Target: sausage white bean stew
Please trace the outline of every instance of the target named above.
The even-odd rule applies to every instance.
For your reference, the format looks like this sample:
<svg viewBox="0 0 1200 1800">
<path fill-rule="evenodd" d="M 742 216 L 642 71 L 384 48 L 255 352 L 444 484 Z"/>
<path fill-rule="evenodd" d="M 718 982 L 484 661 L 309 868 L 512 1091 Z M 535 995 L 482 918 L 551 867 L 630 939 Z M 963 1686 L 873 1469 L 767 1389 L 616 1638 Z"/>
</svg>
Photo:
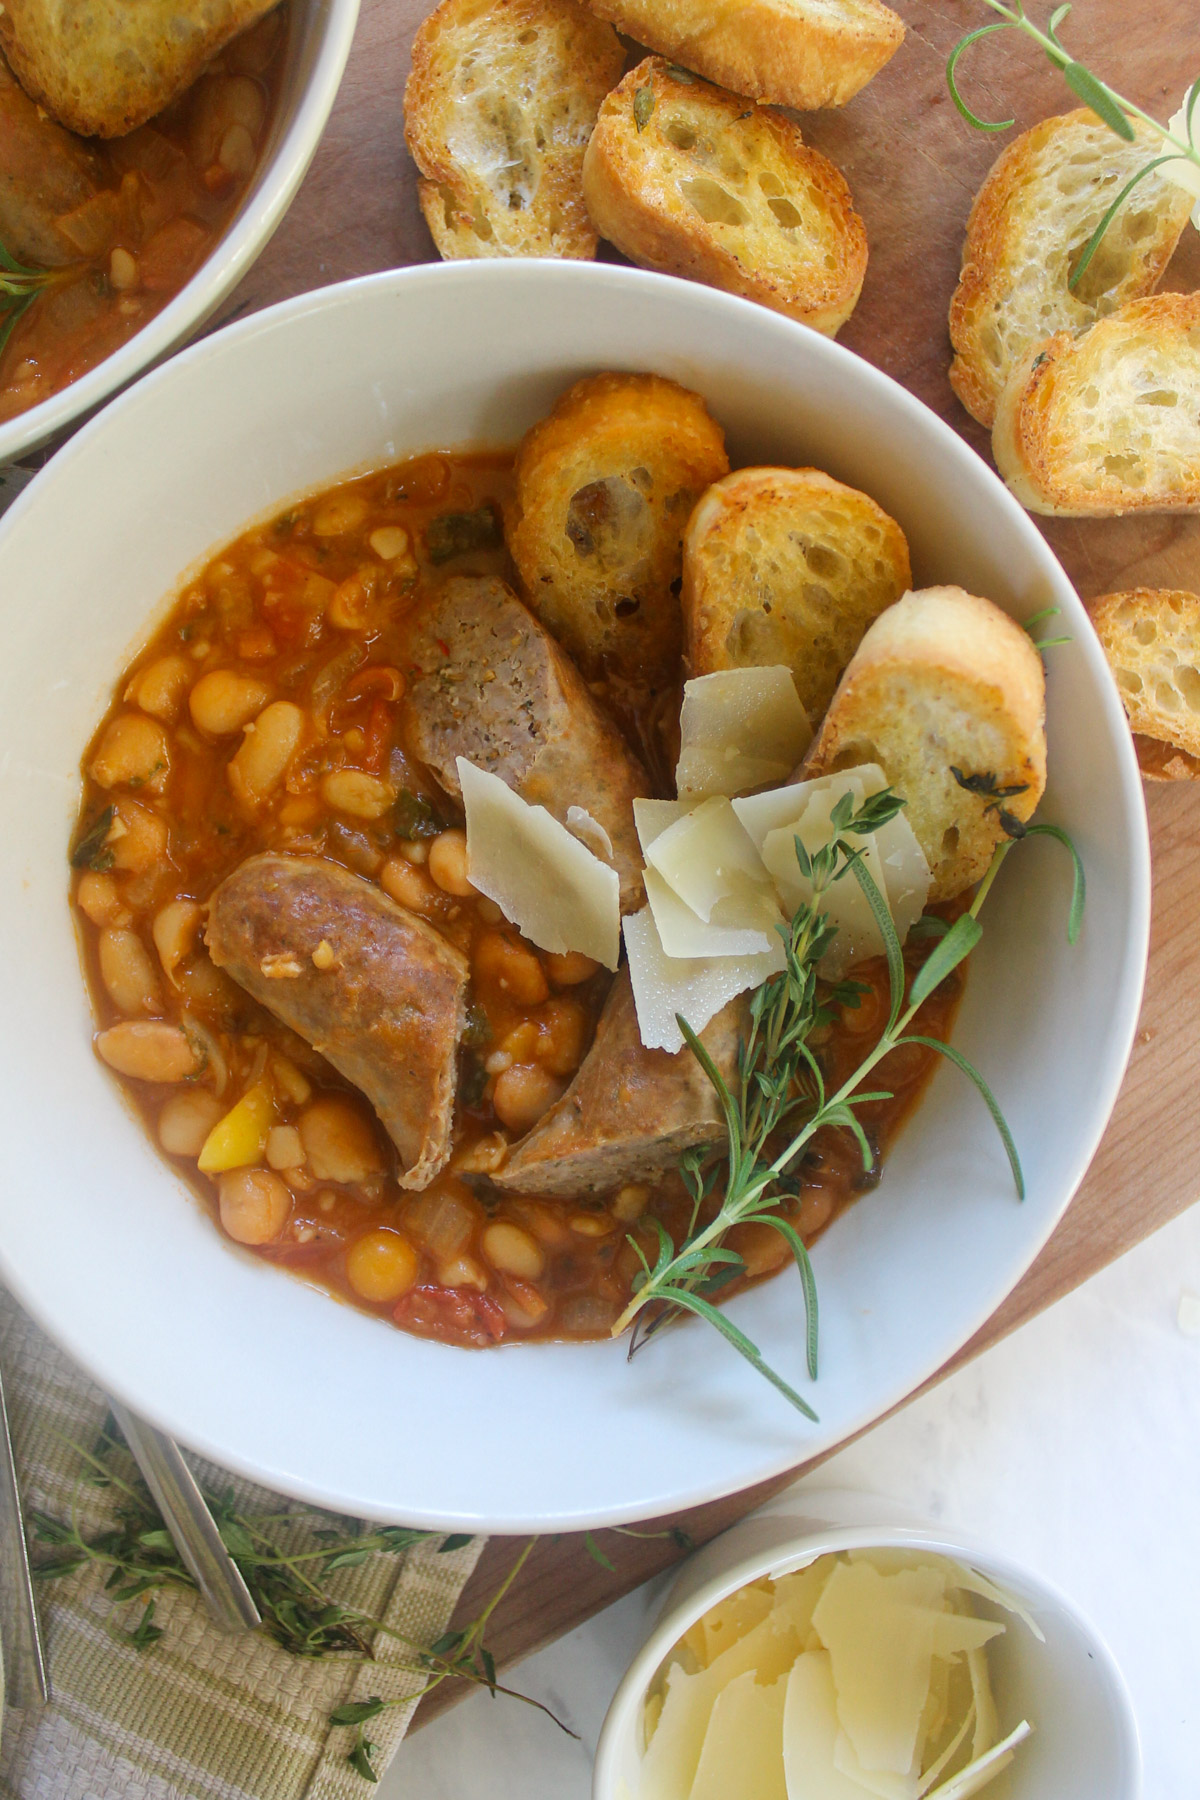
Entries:
<svg viewBox="0 0 1200 1800">
<path fill-rule="evenodd" d="M 133 1099 L 154 1138 L 231 1239 L 409 1331 L 459 1345 L 604 1337 L 630 1299 L 641 1250 L 654 1261 L 660 1224 L 675 1242 L 687 1231 L 693 1203 L 674 1164 L 699 1115 L 715 1141 L 713 1099 L 691 1058 L 638 1047 L 626 981 L 579 954 L 549 954 L 526 942 L 469 880 L 461 807 L 453 787 L 454 732 L 474 734 L 467 753 L 528 793 L 562 780 L 595 820 L 628 803 L 628 793 L 666 793 L 681 678 L 642 692 L 626 670 L 587 668 L 588 682 L 511 594 L 467 634 L 478 596 L 518 585 L 500 525 L 513 503 L 511 458 L 437 453 L 403 463 L 309 497 L 225 547 L 192 582 L 125 675 L 85 757 L 73 889 L 98 1027 L 96 1050 Z M 596 1043 L 580 1081 L 602 1100 L 616 1063 L 640 1132 L 668 1134 L 655 1084 L 687 1064 L 697 1084 L 681 1097 L 666 1155 L 631 1160 L 627 1143 L 589 1144 L 569 1180 L 570 1131 L 530 1192 L 500 1182 L 512 1146 L 548 1115 Z M 825 1129 L 798 1168 L 788 1216 L 808 1243 L 873 1180 L 850 1133 Z M 866 990 L 814 1039 L 831 1088 L 860 1063 L 888 1020 L 888 976 L 881 960 L 855 969 Z M 917 1098 L 935 1053 L 914 1045 L 891 1054 L 873 1082 L 894 1096 L 861 1107 L 860 1122 L 882 1154 Z M 775 1271 L 790 1255 L 778 1232 L 750 1223 L 730 1235 L 745 1265 L 726 1293 Z M 956 974 L 925 1003 L 922 1030 L 946 1037 L 959 991 Z M 448 580 L 459 583 L 454 643 L 436 626 Z M 929 950 L 926 939 L 906 952 L 911 969 Z M 587 757 L 574 754 L 572 732 L 586 734 Z M 592 494 L 594 535 L 605 496 Z M 505 625 L 483 643 L 491 616 Z"/>
</svg>

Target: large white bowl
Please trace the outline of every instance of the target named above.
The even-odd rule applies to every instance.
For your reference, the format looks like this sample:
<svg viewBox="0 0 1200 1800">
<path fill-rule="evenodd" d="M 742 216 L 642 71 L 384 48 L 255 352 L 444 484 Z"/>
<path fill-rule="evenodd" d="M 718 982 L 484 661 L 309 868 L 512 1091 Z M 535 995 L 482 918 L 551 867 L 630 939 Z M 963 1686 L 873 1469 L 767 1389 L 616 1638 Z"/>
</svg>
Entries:
<svg viewBox="0 0 1200 1800">
<path fill-rule="evenodd" d="M 1078 599 L 1036 529 L 982 462 L 911 396 L 863 361 L 780 316 L 699 286 L 614 267 L 517 261 L 412 269 L 323 290 L 253 317 L 195 346 L 120 398 L 64 448 L 0 523 L 0 789 L 5 849 L 0 885 L 7 1019 L 0 1050 L 0 1268 L 19 1298 L 100 1383 L 186 1443 L 281 1490 L 368 1517 L 503 1531 L 579 1527 L 652 1515 L 737 1489 L 793 1465 L 868 1423 L 916 1387 L 974 1332 L 1027 1268 L 1067 1205 L 1097 1145 L 1122 1077 L 1138 1010 L 1148 940 L 1148 849 L 1141 788 L 1118 698 Z M 581 373 L 607 368 L 654 369 L 702 391 L 727 431 L 733 460 L 815 464 L 868 490 L 907 530 L 919 584 L 954 579 L 1025 616 L 1055 604 L 1073 641 L 1050 652 L 1050 784 L 1041 814 L 1074 832 L 1090 876 L 1087 919 L 1077 948 L 1066 947 L 1067 858 L 1053 842 L 1033 841 L 1011 855 L 988 907 L 955 1038 L 992 1081 L 1026 1161 L 1028 1200 L 1017 1203 L 1000 1144 L 973 1088 L 945 1067 L 889 1159 L 882 1187 L 850 1210 L 820 1241 L 814 1262 L 822 1299 L 822 1376 L 811 1393 L 822 1423 L 805 1423 L 708 1328 L 689 1325 L 654 1342 L 629 1368 L 621 1344 L 464 1351 L 410 1338 L 232 1247 L 162 1162 L 91 1048 L 92 1027 L 67 900 L 66 849 L 79 797 L 78 759 L 122 669 L 185 567 L 295 492 L 428 447 L 511 443 Z M 729 1310 L 784 1373 L 804 1387 L 801 1294 L 789 1273 L 736 1300 Z"/>
<path fill-rule="evenodd" d="M 1140 1800 L 1141 1758 L 1136 1719 L 1124 1679 L 1100 1633 L 1056 1587 L 1003 1554 L 950 1527 L 929 1525 L 886 1501 L 864 1493 L 802 1487 L 782 1495 L 711 1543 L 684 1564 L 657 1620 L 616 1691 L 600 1735 L 593 1772 L 593 1800 L 615 1800 L 639 1792 L 643 1700 L 657 1670 L 686 1631 L 721 1599 L 765 1575 L 775 1579 L 807 1566 L 822 1555 L 862 1548 L 900 1549 L 964 1562 L 1020 1601 L 1043 1635 L 1040 1641 L 1021 1620 L 995 1606 L 979 1605 L 978 1611 L 1005 1622 L 1006 1632 L 989 1646 L 988 1659 L 1003 1736 L 1027 1718 L 1035 1731 L 1018 1749 L 1012 1766 L 989 1791 L 999 1800 Z"/>
<path fill-rule="evenodd" d="M 360 0 L 291 0 L 286 57 L 274 119 L 254 178 L 232 222 L 207 259 L 175 297 L 126 344 L 60 392 L 0 426 L 0 465 L 40 446 L 73 421 L 82 418 L 188 337 L 213 313 L 261 254 L 290 205 L 320 141 L 342 78 L 358 16 Z"/>
</svg>

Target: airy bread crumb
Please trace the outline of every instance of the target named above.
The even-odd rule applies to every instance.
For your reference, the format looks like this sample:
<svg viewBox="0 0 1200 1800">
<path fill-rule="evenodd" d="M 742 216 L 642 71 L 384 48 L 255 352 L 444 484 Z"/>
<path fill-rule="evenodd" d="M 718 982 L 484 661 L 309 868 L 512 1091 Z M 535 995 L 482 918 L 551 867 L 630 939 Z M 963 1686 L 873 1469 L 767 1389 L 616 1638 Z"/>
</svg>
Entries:
<svg viewBox="0 0 1200 1800">
<path fill-rule="evenodd" d="M 877 0 L 740 0 L 732 7 L 727 0 L 590 0 L 593 10 L 639 42 L 740 95 L 805 110 L 844 105 L 877 74 L 902 44 L 905 28 L 899 16 Z"/>
<path fill-rule="evenodd" d="M 1046 782 L 1045 681 L 1041 659 L 1026 631 L 995 604 L 948 585 L 909 593 L 879 616 L 866 633 L 843 678 L 802 770 L 808 777 L 875 761 L 906 802 L 906 815 L 933 872 L 930 901 L 952 899 L 982 878 L 1003 832 L 1000 807 L 1020 822 L 1032 817 Z M 972 791 L 957 778 L 957 774 L 989 791 Z"/>
<path fill-rule="evenodd" d="M 867 236 L 842 175 L 827 158 L 804 144 L 798 125 L 775 109 L 752 105 L 653 56 L 631 71 L 605 100 L 584 161 L 584 190 L 589 212 L 599 231 L 634 261 L 653 269 L 705 282 L 756 301 L 833 336 L 849 316 L 859 296 L 867 264 Z"/>
<path fill-rule="evenodd" d="M 438 250 L 445 259 L 506 256 L 594 257 L 598 240 L 583 201 L 581 179 L 584 150 L 604 96 L 619 76 L 625 56 L 615 32 L 575 0 L 444 0 L 421 25 L 413 42 L 412 71 L 405 90 L 406 140 L 423 179 L 418 183 L 419 202 Z"/>
<path fill-rule="evenodd" d="M 1192 197 L 1157 171 L 1145 178 L 1118 211 L 1073 292 L 1068 284 L 1084 250 L 1109 207 L 1130 179 L 1162 150 L 1160 141 L 1147 125 L 1137 124 L 1134 142 L 1122 141 L 1088 107 L 1045 120 L 1019 136 L 997 159 L 976 198 L 970 214 L 959 282 L 950 308 L 949 327 L 955 354 L 949 379 L 964 406 L 984 425 L 992 426 L 1000 390 L 1030 346 L 1063 329 L 1079 331 L 1128 301 L 1145 296 L 1157 285 L 1187 221 Z"/>
<path fill-rule="evenodd" d="M 805 712 L 815 722 L 824 714 L 843 672 L 870 623 L 912 585 L 908 546 L 901 528 L 868 496 L 815 469 L 751 468 L 739 470 L 713 485 L 697 504 L 684 538 L 683 598 L 688 673 L 696 676 L 737 667 L 784 665 L 790 668 Z"/>
<path fill-rule="evenodd" d="M 1168 293 L 1129 303 L 1076 338 L 1064 331 L 1032 349 L 1000 395 L 992 445 L 998 468 L 1017 497 L 1033 512 L 1065 516 L 1100 517 L 1135 511 L 1200 511 L 1200 296 Z"/>
<path fill-rule="evenodd" d="M 1194 778 L 1193 758 L 1200 758 L 1200 595 L 1188 591 L 1141 588 L 1107 595 L 1089 604 L 1092 621 L 1112 671 L 1133 732 L 1157 744 L 1160 753 L 1149 750 L 1139 759 L 1150 778 Z"/>
</svg>

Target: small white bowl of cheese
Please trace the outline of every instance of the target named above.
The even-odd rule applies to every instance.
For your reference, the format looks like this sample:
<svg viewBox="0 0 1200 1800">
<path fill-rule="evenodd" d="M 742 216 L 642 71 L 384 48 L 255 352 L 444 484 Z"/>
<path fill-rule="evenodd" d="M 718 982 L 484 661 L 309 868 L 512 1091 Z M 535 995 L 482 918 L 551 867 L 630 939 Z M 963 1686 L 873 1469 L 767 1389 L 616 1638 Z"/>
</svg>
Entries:
<svg viewBox="0 0 1200 1800">
<path fill-rule="evenodd" d="M 1123 1678 L 1102 1638 L 1066 1597 L 1034 1574 L 955 1532 L 919 1523 L 872 1495 L 818 1490 L 783 1496 L 713 1542 L 686 1563 L 653 1630 L 614 1695 L 597 1748 L 592 1800 L 961 1800 L 986 1790 L 990 1800 L 1139 1800 L 1141 1762 L 1135 1718 Z"/>
</svg>

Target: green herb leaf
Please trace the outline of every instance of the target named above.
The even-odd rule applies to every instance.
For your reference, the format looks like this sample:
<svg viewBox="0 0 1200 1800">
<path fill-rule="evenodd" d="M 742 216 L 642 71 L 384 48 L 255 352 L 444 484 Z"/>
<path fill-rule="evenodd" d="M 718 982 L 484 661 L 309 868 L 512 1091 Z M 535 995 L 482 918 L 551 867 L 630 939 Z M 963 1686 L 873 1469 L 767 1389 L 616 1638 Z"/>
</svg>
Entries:
<svg viewBox="0 0 1200 1800">
<path fill-rule="evenodd" d="M 465 1547 L 472 1542 L 471 1534 L 450 1534 L 444 1538 L 438 1548 L 438 1554 L 447 1554 Z"/>
<path fill-rule="evenodd" d="M 679 1290 L 672 1293 L 671 1298 L 673 1303 L 704 1318 L 717 1329 L 736 1350 L 788 1400 L 796 1409 L 813 1422 L 819 1422 L 819 1416 L 799 1394 L 765 1362 L 759 1350 L 751 1341 L 726 1315 L 694 1293 Z"/>
<path fill-rule="evenodd" d="M 374 1783 L 378 1782 L 379 1776 L 374 1767 L 371 1759 L 377 1752 L 378 1746 L 360 1734 L 359 1739 L 348 1756 L 347 1760 L 356 1773 L 364 1779 Z"/>
<path fill-rule="evenodd" d="M 1134 126 L 1111 90 L 1085 66 L 1075 60 L 1063 66 L 1062 72 L 1065 80 L 1075 94 L 1084 101 L 1115 134 L 1127 141 L 1134 141 L 1136 134 Z"/>
<path fill-rule="evenodd" d="M 115 819 L 115 806 L 110 804 L 97 816 L 78 841 L 70 855 L 71 867 L 101 870 L 111 866 L 113 858 L 104 848 L 107 837 Z"/>
<path fill-rule="evenodd" d="M 611 1560 L 599 1547 L 591 1531 L 587 1531 L 585 1535 L 585 1547 L 590 1557 L 601 1567 L 610 1573 L 615 1573 L 615 1565 Z"/>
<path fill-rule="evenodd" d="M 982 936 L 982 927 L 973 915 L 968 912 L 960 915 L 936 944 L 929 956 L 916 973 L 909 989 L 909 1007 L 914 1009 L 920 1006 L 940 984 L 973 950 Z"/>
<path fill-rule="evenodd" d="M 1007 131 L 1015 122 L 1014 118 L 996 122 L 989 122 L 980 118 L 971 110 L 963 99 L 957 84 L 957 66 L 964 52 L 978 41 L 994 33 L 1018 28 L 1015 23 L 997 23 L 981 27 L 967 34 L 954 46 L 947 61 L 946 78 L 951 97 L 958 111 L 973 128 L 989 132 Z"/>
<path fill-rule="evenodd" d="M 982 1075 L 966 1057 L 953 1046 L 935 1038 L 912 1034 L 899 1040 L 899 1046 L 910 1044 L 921 1045 L 935 1051 L 949 1061 L 970 1079 L 984 1100 L 1000 1135 L 1010 1164 L 1019 1199 L 1024 1200 L 1026 1192 L 1022 1167 L 1016 1145 L 1000 1107 Z"/>
<path fill-rule="evenodd" d="M 156 1603 L 153 1599 L 147 1603 L 138 1626 L 125 1634 L 129 1643 L 138 1651 L 143 1651 L 152 1647 L 164 1634 L 163 1629 L 153 1624 Z"/>
<path fill-rule="evenodd" d="M 857 853 L 847 863 L 867 901 L 883 941 L 889 976 L 890 1002 L 889 1031 L 894 1027 L 904 1001 L 905 973 L 902 948 L 888 904 L 866 866 L 861 853 Z"/>
<path fill-rule="evenodd" d="M 1068 942 L 1072 947 L 1077 943 L 1082 924 L 1086 900 L 1086 877 L 1082 859 L 1071 837 L 1062 827 L 1047 823 L 1026 825 L 1024 832 L 1026 838 L 1040 836 L 1050 837 L 1061 843 L 1068 851 L 1072 859 L 1073 869 L 1073 887 L 1068 917 L 1067 934 Z"/>
<path fill-rule="evenodd" d="M 345 1703 L 332 1711 L 329 1716 L 330 1724 L 336 1726 L 355 1726 L 367 1721 L 384 1710 L 384 1702 L 380 1696 L 373 1696 L 365 1701 Z"/>
<path fill-rule="evenodd" d="M 398 836 L 402 839 L 412 841 L 426 840 L 438 836 L 445 828 L 428 798 L 406 789 L 401 791 L 392 809 L 392 822 Z"/>
<path fill-rule="evenodd" d="M 503 547 L 503 532 L 499 511 L 491 502 L 473 512 L 449 512 L 433 518 L 426 528 L 425 538 L 428 557 L 433 564 L 439 565 L 463 555 L 480 551 L 497 549 Z"/>
<path fill-rule="evenodd" d="M 1107 209 L 1083 249 L 1068 279 L 1068 287 L 1072 292 L 1076 289 L 1118 212 L 1131 194 L 1146 177 L 1166 163 L 1183 159 L 1173 154 L 1154 159 L 1148 163 L 1128 181 Z M 1047 609 L 1048 614 L 1059 609 Z"/>
<path fill-rule="evenodd" d="M 653 84 L 644 84 L 635 90 L 633 102 L 633 115 L 637 131 L 641 135 L 652 116 L 656 105 Z"/>
</svg>

